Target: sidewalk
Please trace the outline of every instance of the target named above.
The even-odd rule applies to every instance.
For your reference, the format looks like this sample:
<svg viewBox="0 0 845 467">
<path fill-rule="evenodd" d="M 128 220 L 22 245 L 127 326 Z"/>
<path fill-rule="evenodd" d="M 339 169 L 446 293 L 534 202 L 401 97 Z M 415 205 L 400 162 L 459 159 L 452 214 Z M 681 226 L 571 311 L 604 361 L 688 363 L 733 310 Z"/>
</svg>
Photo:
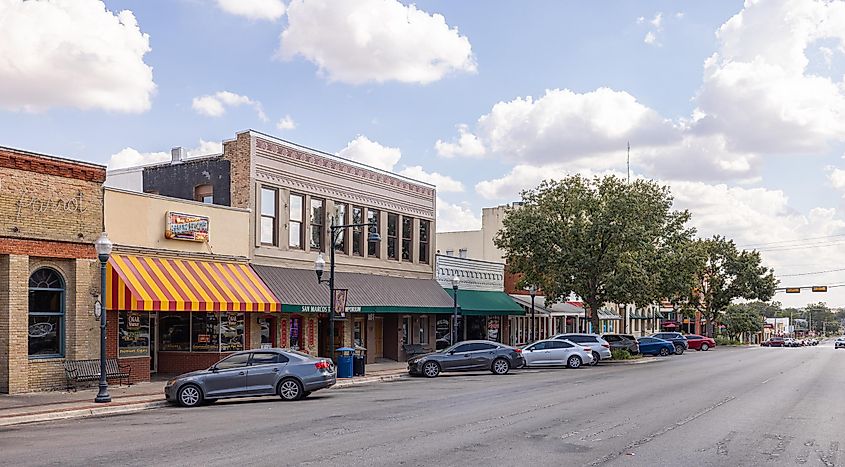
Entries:
<svg viewBox="0 0 845 467">
<path fill-rule="evenodd" d="M 80 389 L 76 392 L 56 391 L 9 395 L 0 395 L 0 427 L 19 424 L 62 419 L 77 418 L 134 412 L 168 405 L 164 398 L 164 389 L 166 377 L 149 382 L 138 383 L 131 386 L 109 385 L 109 392 L 113 400 L 109 403 L 93 403 L 98 387 Z M 358 385 L 396 380 L 407 375 L 407 364 L 403 362 L 373 363 L 366 366 L 366 376 L 351 378 L 338 378 L 336 385 L 329 390 L 341 389 Z"/>
</svg>

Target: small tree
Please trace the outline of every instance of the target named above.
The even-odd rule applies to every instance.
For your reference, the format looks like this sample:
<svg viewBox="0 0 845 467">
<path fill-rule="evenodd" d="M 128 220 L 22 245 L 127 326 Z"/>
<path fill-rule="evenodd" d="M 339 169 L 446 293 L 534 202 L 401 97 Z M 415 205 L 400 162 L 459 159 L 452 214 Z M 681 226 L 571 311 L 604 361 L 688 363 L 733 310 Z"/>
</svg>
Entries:
<svg viewBox="0 0 845 467">
<path fill-rule="evenodd" d="M 707 320 L 706 334 L 712 338 L 717 315 L 723 311 L 736 299 L 768 301 L 773 296 L 777 283 L 772 270 L 762 266 L 760 254 L 756 251 L 738 250 L 733 241 L 720 236 L 697 241 L 697 246 L 700 250 L 700 255 L 696 256 L 701 261 L 696 268 L 695 287 L 689 291 L 687 303 L 702 314 Z"/>
<path fill-rule="evenodd" d="M 763 316 L 753 304 L 736 304 L 728 306 L 721 323 L 725 325 L 727 334 L 734 340 L 741 340 L 742 335 L 756 333 L 762 331 L 763 327 Z"/>
<path fill-rule="evenodd" d="M 586 313 L 595 330 L 599 329 L 598 309 L 606 302 L 648 304 L 681 290 L 688 290 L 694 276 L 684 261 L 692 244 L 693 229 L 686 226 L 689 212 L 672 210 L 672 199 L 669 188 L 648 180 L 636 180 L 629 183 L 616 176 L 588 179 L 575 174 L 558 181 L 545 181 L 538 188 L 523 192 L 521 207 L 509 211 L 504 220 L 504 227 L 497 235 L 495 244 L 504 251 L 511 271 L 523 274 L 522 285 L 532 284 L 542 289 L 548 303 L 554 303 L 574 292 L 584 300 Z"/>
</svg>

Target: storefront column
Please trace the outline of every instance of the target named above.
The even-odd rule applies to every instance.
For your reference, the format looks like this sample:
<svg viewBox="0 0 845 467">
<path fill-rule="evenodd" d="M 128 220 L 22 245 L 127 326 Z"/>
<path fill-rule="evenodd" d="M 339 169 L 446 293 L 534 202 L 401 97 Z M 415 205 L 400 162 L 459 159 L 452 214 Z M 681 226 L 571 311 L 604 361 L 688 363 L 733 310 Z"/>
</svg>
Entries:
<svg viewBox="0 0 845 467">
<path fill-rule="evenodd" d="M 29 259 L 26 255 L 5 255 L 0 257 L 0 392 L 11 394 L 26 392 L 29 390 L 28 331 L 28 293 Z"/>
</svg>

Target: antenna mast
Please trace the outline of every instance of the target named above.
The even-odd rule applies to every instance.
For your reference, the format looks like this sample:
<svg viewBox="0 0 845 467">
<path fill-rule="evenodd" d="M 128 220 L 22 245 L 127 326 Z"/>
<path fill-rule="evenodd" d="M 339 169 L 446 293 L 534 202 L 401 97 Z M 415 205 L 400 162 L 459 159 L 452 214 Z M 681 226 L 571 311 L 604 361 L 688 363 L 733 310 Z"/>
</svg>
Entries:
<svg viewBox="0 0 845 467">
<path fill-rule="evenodd" d="M 630 182 L 630 143 L 628 140 L 627 149 L 627 181 Z"/>
</svg>

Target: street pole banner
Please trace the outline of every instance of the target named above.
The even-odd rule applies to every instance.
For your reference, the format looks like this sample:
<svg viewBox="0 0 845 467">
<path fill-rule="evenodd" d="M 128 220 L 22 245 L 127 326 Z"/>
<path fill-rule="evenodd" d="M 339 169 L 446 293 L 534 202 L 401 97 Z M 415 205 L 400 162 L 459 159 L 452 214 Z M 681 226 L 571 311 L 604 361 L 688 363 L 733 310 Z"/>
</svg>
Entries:
<svg viewBox="0 0 845 467">
<path fill-rule="evenodd" d="M 348 289 L 334 289 L 334 311 L 335 319 L 345 319 L 346 308 L 348 293 Z"/>
</svg>

